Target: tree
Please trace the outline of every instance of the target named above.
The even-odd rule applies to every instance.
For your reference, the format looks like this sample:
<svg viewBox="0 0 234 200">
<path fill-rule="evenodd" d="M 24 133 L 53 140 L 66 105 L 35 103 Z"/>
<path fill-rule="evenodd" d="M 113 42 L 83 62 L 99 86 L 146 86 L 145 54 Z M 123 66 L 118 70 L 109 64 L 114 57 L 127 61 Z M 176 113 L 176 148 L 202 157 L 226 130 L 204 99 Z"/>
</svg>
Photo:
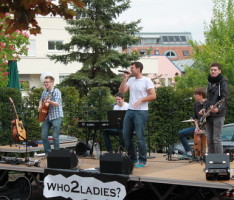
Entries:
<svg viewBox="0 0 234 200">
<path fill-rule="evenodd" d="M 177 88 L 183 89 L 184 88 L 189 88 L 202 87 L 206 87 L 207 83 L 207 73 L 203 72 L 201 72 L 201 70 L 197 68 L 191 67 L 186 67 L 185 70 L 185 74 L 183 76 L 179 76 L 175 77 L 176 87 Z"/>
<path fill-rule="evenodd" d="M 65 19 L 72 19 L 76 14 L 73 9 L 69 7 L 69 4 L 73 4 L 75 6 L 80 7 L 84 6 L 81 0 L 59 0 L 57 4 L 51 2 L 54 0 L 0 0 L 0 19 L 4 18 L 6 13 L 9 13 L 13 15 L 13 18 L 7 19 L 6 24 L 7 22 L 6 34 L 12 33 L 17 30 L 21 31 L 24 30 L 29 30 L 31 34 L 35 34 L 40 33 L 40 27 L 35 19 L 37 15 L 41 15 L 45 16 L 50 14 L 54 16 L 59 15 L 65 17 Z M 0 29 L 3 27 L 0 23 Z"/>
<path fill-rule="evenodd" d="M 28 37 L 29 39 L 29 35 L 25 32 L 17 30 L 14 32 L 10 34 L 5 34 L 5 31 L 7 27 L 7 25 L 6 21 L 11 18 L 7 13 L 5 17 L 6 18 L 0 19 L 0 23 L 2 27 L 0 30 L 0 81 L 0 87 L 4 87 L 7 86 L 8 78 L 8 67 L 7 65 L 9 60 L 13 60 L 17 61 L 20 60 L 20 55 L 27 55 L 28 51 L 27 45 L 29 44 Z"/>
<path fill-rule="evenodd" d="M 76 73 L 71 75 L 65 82 L 67 84 L 76 86 L 80 91 L 81 96 L 87 93 L 90 88 L 101 84 L 109 87 L 116 88 L 118 84 L 115 84 L 117 76 L 110 70 L 121 66 L 125 68 L 129 66 L 130 61 L 138 59 L 140 55 L 133 53 L 122 53 L 122 50 L 126 50 L 129 45 L 137 44 L 139 38 L 135 37 L 134 34 L 140 30 L 137 26 L 140 21 L 137 21 L 129 23 L 121 23 L 113 21 L 124 11 L 130 7 L 130 0 L 83 0 L 85 5 L 83 9 L 78 9 L 78 13 L 81 13 L 79 19 L 73 20 L 68 20 L 69 26 L 65 29 L 72 35 L 71 40 L 69 43 L 61 45 L 59 48 L 67 53 L 63 55 L 56 55 L 48 56 L 53 60 L 66 64 L 72 62 L 79 62 L 83 63 L 83 68 Z"/>
<path fill-rule="evenodd" d="M 209 69 L 209 65 L 214 62 L 220 63 L 223 67 L 222 73 L 229 79 L 229 83 L 234 84 L 234 76 L 233 78 L 234 70 L 234 56 L 233 58 L 234 52 L 234 0 L 214 0 L 213 16 L 210 25 L 205 25 L 205 45 L 197 42 L 192 42 L 193 49 L 194 53 L 194 57 L 197 64 L 197 68 L 201 70 L 201 72 L 208 74 Z"/>
</svg>

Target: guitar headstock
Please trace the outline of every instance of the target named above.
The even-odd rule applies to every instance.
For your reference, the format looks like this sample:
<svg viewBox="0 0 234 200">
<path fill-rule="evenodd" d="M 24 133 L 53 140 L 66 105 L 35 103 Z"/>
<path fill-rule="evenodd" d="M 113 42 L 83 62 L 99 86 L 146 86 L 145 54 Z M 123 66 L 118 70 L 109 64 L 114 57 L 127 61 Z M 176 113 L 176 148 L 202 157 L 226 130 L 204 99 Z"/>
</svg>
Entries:
<svg viewBox="0 0 234 200">
<path fill-rule="evenodd" d="M 12 98 L 10 97 L 9 96 L 9 101 L 12 103 L 14 103 Z"/>
</svg>

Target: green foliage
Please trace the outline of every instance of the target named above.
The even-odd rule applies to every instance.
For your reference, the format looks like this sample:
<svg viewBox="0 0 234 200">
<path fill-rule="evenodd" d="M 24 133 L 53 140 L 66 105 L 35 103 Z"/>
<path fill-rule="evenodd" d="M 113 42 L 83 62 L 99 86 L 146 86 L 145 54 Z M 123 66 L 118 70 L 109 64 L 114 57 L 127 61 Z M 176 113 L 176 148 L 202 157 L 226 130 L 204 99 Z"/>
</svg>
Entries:
<svg viewBox="0 0 234 200">
<path fill-rule="evenodd" d="M 0 140 L 2 145 L 7 144 L 11 144 L 12 142 L 12 136 L 11 121 L 16 118 L 15 111 L 14 113 L 13 105 L 10 103 L 9 98 L 10 97 L 12 98 L 15 104 L 16 109 L 17 113 L 20 118 L 22 117 L 22 101 L 20 92 L 16 89 L 12 88 L 0 87 Z"/>
<path fill-rule="evenodd" d="M 62 133 L 68 135 L 72 136 L 79 137 L 78 130 L 78 122 L 81 115 L 80 112 L 80 103 L 79 92 L 73 87 L 68 87 L 64 88 L 59 88 L 62 94 L 62 98 L 64 115 L 63 122 L 61 130 Z"/>
<path fill-rule="evenodd" d="M 151 146 L 153 149 L 160 150 L 177 141 L 178 141 L 177 131 L 185 127 L 189 124 L 180 123 L 184 120 L 188 119 L 193 116 L 193 101 L 184 101 L 184 99 L 193 95 L 193 89 L 176 90 L 172 87 L 161 87 L 157 89 L 157 99 L 149 103 L 149 121 L 147 134 L 151 134 Z"/>
<path fill-rule="evenodd" d="M 4 87 L 7 86 L 8 80 L 8 74 L 7 69 L 8 71 L 8 65 L 7 65 L 9 60 L 17 61 L 20 60 L 20 55 L 27 55 L 28 51 L 27 45 L 29 44 L 28 38 L 29 36 L 26 32 L 16 31 L 10 34 L 6 34 L 5 31 L 7 29 L 7 25 L 6 21 L 11 18 L 8 13 L 4 18 L 0 18 L 0 27 L 1 25 L 0 32 L 0 82 L 0 87 Z"/>
<path fill-rule="evenodd" d="M 187 67 L 186 69 L 185 67 L 185 75 L 181 76 L 176 76 L 175 79 L 176 84 L 176 88 L 181 88 L 179 89 L 188 88 L 203 87 L 207 85 L 207 73 L 204 73 L 206 72 L 199 70 L 201 69 L 191 67 Z"/>
<path fill-rule="evenodd" d="M 111 69 L 115 69 L 121 66 L 125 68 L 128 67 L 130 62 L 139 58 L 139 55 L 134 53 L 122 53 L 122 50 L 125 50 L 130 45 L 136 44 L 140 38 L 135 37 L 135 33 L 141 29 L 137 27 L 140 21 L 128 23 L 120 23 L 114 21 L 121 13 L 130 7 L 130 0 L 120 0 L 116 1 L 108 0 L 84 0 L 85 7 L 77 10 L 81 17 L 77 20 L 71 20 L 67 21 L 69 25 L 66 29 L 71 34 L 71 41 L 68 43 L 58 47 L 67 53 L 63 55 L 53 55 L 48 57 L 53 60 L 66 64 L 72 62 L 79 62 L 83 63 L 83 67 L 77 73 L 73 74 L 67 79 L 65 84 L 72 86 L 78 85 L 81 96 L 86 95 L 89 89 L 100 83 L 104 86 L 110 87 L 112 91 L 116 91 L 115 86 L 120 83 L 118 81 L 116 85 L 116 79 L 117 75 L 113 73 Z"/>
<path fill-rule="evenodd" d="M 194 53 L 194 57 L 196 61 L 196 67 L 202 70 L 203 72 L 208 73 L 210 64 L 216 62 L 220 63 L 222 66 L 222 72 L 224 76 L 228 78 L 230 84 L 233 85 L 234 83 L 234 79 L 233 75 L 234 71 L 234 56 L 233 58 L 234 50 L 234 40 L 233 42 L 234 34 L 234 0 L 214 0 L 213 17 L 210 24 L 205 27 L 205 36 L 206 40 L 204 45 L 200 43 L 196 42 L 191 42 L 193 49 Z"/>
</svg>

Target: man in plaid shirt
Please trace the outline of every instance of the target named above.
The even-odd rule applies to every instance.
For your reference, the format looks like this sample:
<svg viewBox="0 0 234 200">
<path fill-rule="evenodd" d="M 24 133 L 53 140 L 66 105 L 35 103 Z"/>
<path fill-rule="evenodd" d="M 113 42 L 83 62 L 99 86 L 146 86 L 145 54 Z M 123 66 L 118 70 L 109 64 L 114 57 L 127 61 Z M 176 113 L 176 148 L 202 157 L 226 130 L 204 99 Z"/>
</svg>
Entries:
<svg viewBox="0 0 234 200">
<path fill-rule="evenodd" d="M 43 104 L 43 103 L 49 105 L 48 115 L 42 125 L 42 140 L 46 156 L 51 150 L 51 148 L 50 143 L 48 139 L 48 135 L 51 128 L 52 130 L 53 142 L 55 151 L 60 149 L 59 140 L 60 128 L 62 121 L 63 115 L 61 94 L 60 90 L 54 87 L 54 78 L 51 76 L 46 76 L 44 82 L 45 88 L 46 88 L 43 92 L 40 99 L 38 110 L 40 112 L 42 108 Z"/>
</svg>

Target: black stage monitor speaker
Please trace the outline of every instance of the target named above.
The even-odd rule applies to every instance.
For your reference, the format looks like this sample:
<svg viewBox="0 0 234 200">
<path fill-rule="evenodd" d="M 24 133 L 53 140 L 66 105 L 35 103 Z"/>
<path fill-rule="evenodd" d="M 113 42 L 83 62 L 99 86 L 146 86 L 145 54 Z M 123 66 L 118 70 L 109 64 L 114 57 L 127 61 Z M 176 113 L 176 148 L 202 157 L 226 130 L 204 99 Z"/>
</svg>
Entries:
<svg viewBox="0 0 234 200">
<path fill-rule="evenodd" d="M 103 155 L 101 155 L 100 160 L 100 172 L 102 173 L 106 173 L 123 174 L 131 174 L 133 169 L 134 164 L 133 163 L 127 156 L 119 153 L 106 153 Z"/>
<path fill-rule="evenodd" d="M 83 142 L 79 141 L 76 145 L 76 154 L 80 156 L 85 156 L 88 149 L 87 145 Z"/>
<path fill-rule="evenodd" d="M 71 169 L 76 167 L 78 163 L 78 159 L 76 155 L 73 151 L 70 151 L 65 149 L 62 149 L 58 150 L 52 150 L 52 151 L 48 153 L 47 162 L 47 167 L 50 168 L 68 169 Z"/>
<path fill-rule="evenodd" d="M 209 180 L 229 180 L 230 178 L 230 164 L 229 155 L 227 154 L 208 154 L 206 157 L 206 166 L 205 170 L 206 174 L 206 179 Z"/>
</svg>

